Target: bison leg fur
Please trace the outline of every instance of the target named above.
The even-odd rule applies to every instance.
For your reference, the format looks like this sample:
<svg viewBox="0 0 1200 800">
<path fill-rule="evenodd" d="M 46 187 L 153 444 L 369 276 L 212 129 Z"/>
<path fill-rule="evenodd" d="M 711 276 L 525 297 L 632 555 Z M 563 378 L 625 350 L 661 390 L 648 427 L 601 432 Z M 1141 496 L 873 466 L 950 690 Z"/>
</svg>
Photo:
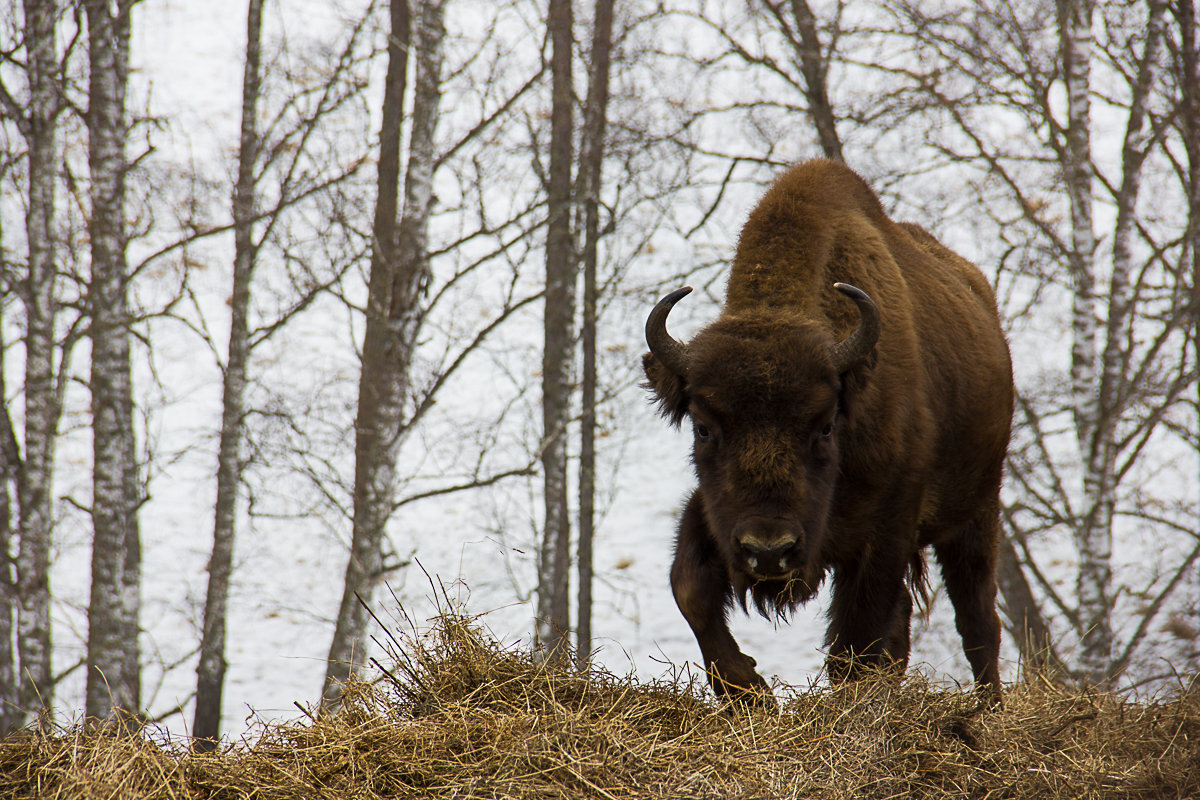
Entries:
<svg viewBox="0 0 1200 800">
<path fill-rule="evenodd" d="M 681 519 L 671 573 L 671 584 L 676 603 L 692 630 L 701 650 L 710 684 L 717 695 L 752 701 L 765 700 L 771 696 L 767 682 L 755 671 L 756 662 L 741 651 L 729 628 L 726 616 L 732 599 L 732 588 L 726 567 L 708 533 L 702 510 L 702 501 L 697 493 L 688 502 Z"/>
<path fill-rule="evenodd" d="M 913 606 L 912 596 L 907 587 L 904 587 L 896 604 L 893 616 L 891 631 L 884 647 L 885 653 L 901 672 L 907 669 L 910 651 L 911 621 Z"/>
<path fill-rule="evenodd" d="M 998 516 L 993 511 L 982 515 L 959 535 L 934 545 L 948 595 L 955 610 L 956 626 L 961 638 L 965 655 L 972 668 L 977 688 L 990 702 L 997 702 L 1000 698 L 999 658 L 1001 627 L 995 606 L 997 586 L 995 581 L 996 549 L 999 526 Z"/>
<path fill-rule="evenodd" d="M 902 673 L 908 662 L 912 600 L 905 583 L 905 559 L 885 556 L 869 559 L 850 568 L 834 569 L 833 596 L 829 613 L 830 621 L 826 639 L 828 650 L 827 668 L 831 681 L 838 682 L 864 677 L 867 673 L 884 669 Z"/>
</svg>

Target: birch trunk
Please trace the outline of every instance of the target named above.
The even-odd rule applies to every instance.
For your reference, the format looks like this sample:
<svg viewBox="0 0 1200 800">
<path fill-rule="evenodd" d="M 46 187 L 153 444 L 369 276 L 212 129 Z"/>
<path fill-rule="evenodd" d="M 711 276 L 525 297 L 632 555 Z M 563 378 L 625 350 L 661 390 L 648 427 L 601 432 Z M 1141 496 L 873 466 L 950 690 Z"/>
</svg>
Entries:
<svg viewBox="0 0 1200 800">
<path fill-rule="evenodd" d="M 550 0 L 548 22 L 551 41 L 552 100 L 550 153 L 548 179 L 548 217 L 546 251 L 546 282 L 544 316 L 543 388 L 543 469 L 545 519 L 538 566 L 538 601 L 535 625 L 536 644 L 544 658 L 565 660 L 569 652 L 569 604 L 568 595 L 570 528 L 567 493 L 567 458 L 566 435 L 570 409 L 575 285 L 576 271 L 572 239 L 571 166 L 573 154 L 572 69 L 573 18 L 571 0 Z"/>
<path fill-rule="evenodd" d="M 19 606 L 12 553 L 13 542 L 18 540 L 13 526 L 14 512 L 11 499 L 15 493 L 11 490 L 19 485 L 19 453 L 7 407 L 0 417 L 0 511 L 0 737 L 6 736 L 18 729 L 23 721 L 18 663 L 14 637 Z M 5 375 L 6 342 L 0 334 L 0 397 L 8 397 Z M 5 269 L 0 275 L 1 285 L 7 290 L 10 277 Z M 4 263 L 3 230 L 0 226 L 0 263 Z M 0 332 L 4 332 L 3 307 L 0 304 Z"/>
<path fill-rule="evenodd" d="M 1080 564 L 1077 588 L 1082 640 L 1080 663 L 1083 678 L 1094 685 L 1107 685 L 1113 680 L 1112 577 L 1111 565 L 1116 498 L 1115 466 L 1121 449 L 1117 426 L 1130 393 L 1126 384 L 1134 311 L 1132 238 L 1136 221 L 1135 211 L 1148 144 L 1147 105 L 1164 31 L 1166 2 L 1149 2 L 1145 42 L 1132 92 L 1122 151 L 1121 182 L 1116 193 L 1117 216 L 1112 238 L 1113 250 L 1103 331 L 1097 321 L 1102 308 L 1095 294 L 1094 239 L 1091 202 L 1089 67 L 1092 47 L 1090 6 L 1083 0 L 1077 6 L 1069 5 L 1064 21 L 1064 60 L 1069 102 L 1068 139 L 1068 191 L 1072 201 L 1076 283 L 1075 350 L 1072 374 L 1077 435 L 1084 462 L 1084 512 L 1076 533 Z"/>
<path fill-rule="evenodd" d="M 90 233 L 92 270 L 88 301 L 91 320 L 92 359 L 90 381 L 92 396 L 94 460 L 92 514 L 94 530 L 88 639 L 86 713 L 90 719 L 131 721 L 141 711 L 139 625 L 141 578 L 141 550 L 137 514 L 141 494 L 134 436 L 124 217 L 126 115 L 125 100 L 128 70 L 131 1 L 89 0 L 86 4 L 90 74 L 88 120 L 91 191 Z"/>
<path fill-rule="evenodd" d="M 58 165 L 62 158 L 58 141 L 58 118 L 62 106 L 56 81 L 58 58 L 55 40 L 59 3 L 45 0 L 27 0 L 24 4 L 30 102 L 25 134 L 28 145 L 29 198 L 26 219 L 28 271 L 21 291 L 26 319 L 24 389 L 25 400 L 24 455 L 19 485 L 20 535 L 16 563 L 16 593 L 18 600 L 17 649 L 21 672 L 20 708 L 24 713 L 26 724 L 42 709 L 51 708 L 53 700 L 49 567 L 53 525 L 53 464 L 59 414 L 54 368 L 56 300 L 56 269 L 54 245 L 57 210 Z"/>
<path fill-rule="evenodd" d="M 1088 497 L 1095 525 L 1103 527 L 1094 538 L 1101 544 L 1096 559 L 1111 560 L 1116 487 L 1115 469 L 1122 448 L 1116 422 L 1122 418 L 1131 391 L 1127 384 L 1135 309 L 1135 289 L 1131 277 L 1134 266 L 1131 239 L 1137 225 L 1136 208 L 1148 143 L 1147 106 L 1158 63 L 1167 7 L 1165 0 L 1153 0 L 1148 5 L 1145 43 L 1133 89 L 1122 149 L 1122 177 L 1116 198 L 1117 214 L 1112 240 L 1112 267 L 1109 285 L 1099 396 L 1099 412 L 1093 448 L 1094 463 L 1089 462 L 1087 474 L 1097 475 L 1096 494 Z M 1092 682 L 1108 685 L 1116 678 L 1111 626 L 1107 620 L 1113 609 L 1106 608 L 1105 619 L 1110 639 L 1107 645 L 1097 638 L 1094 657 L 1090 652 L 1085 638 L 1083 666 Z M 1100 577 L 1111 581 L 1111 568 L 1106 562 Z M 1110 590 L 1105 586 L 1105 595 L 1111 604 Z"/>
<path fill-rule="evenodd" d="M 226 612 L 234 552 L 238 495 L 242 472 L 240 448 L 244 429 L 244 397 L 249 349 L 249 313 L 251 285 L 256 256 L 253 238 L 257 198 L 254 174 L 259 148 L 257 114 L 260 86 L 262 0 L 249 0 L 247 11 L 247 32 L 238 174 L 233 203 L 235 253 L 230 304 L 231 318 L 227 362 L 223 378 L 222 418 L 218 456 L 214 530 L 197 675 L 196 706 L 192 733 L 199 751 L 214 750 L 219 738 L 225 670 Z"/>
<path fill-rule="evenodd" d="M 1103 684 L 1112 653 L 1113 635 L 1110 619 L 1113 496 L 1109 471 L 1105 463 L 1099 387 L 1101 380 L 1099 304 L 1096 297 L 1095 238 L 1092 193 L 1093 176 L 1090 137 L 1090 64 L 1094 44 L 1092 32 L 1093 0 L 1059 0 L 1061 49 L 1068 103 L 1064 178 L 1071 211 L 1071 272 L 1073 281 L 1071 391 L 1076 437 L 1083 464 L 1084 511 L 1073 532 L 1080 565 L 1076 585 L 1081 640 L 1080 667 L 1083 679 L 1096 684 Z"/>
<path fill-rule="evenodd" d="M 604 157 L 613 18 L 613 0 L 596 0 L 588 97 L 586 103 L 579 193 L 584 206 L 584 233 L 583 262 L 584 286 L 582 332 L 581 431 L 580 458 L 578 572 L 579 579 L 576 642 L 576 665 L 581 671 L 588 667 L 592 648 L 591 618 L 592 614 L 593 552 L 595 517 L 595 444 L 597 389 L 596 336 L 598 291 L 597 266 L 599 230 L 599 198 Z"/>
<path fill-rule="evenodd" d="M 433 202 L 434 136 L 441 94 L 444 0 L 424 0 L 419 7 L 414 45 L 415 79 L 409 163 L 406 173 L 404 214 L 397 228 L 401 124 L 409 39 L 409 10 L 404 0 L 392 0 L 392 33 L 385 96 L 371 270 L 356 431 L 356 465 L 352 543 L 337 622 L 329 654 L 323 694 L 326 706 L 339 700 L 342 684 L 360 669 L 365 657 L 368 617 L 366 608 L 382 572 L 382 543 L 393 508 L 397 456 L 406 428 L 405 409 L 410 393 L 410 366 L 424 312 L 421 299 L 429 280 L 428 224 Z"/>
</svg>

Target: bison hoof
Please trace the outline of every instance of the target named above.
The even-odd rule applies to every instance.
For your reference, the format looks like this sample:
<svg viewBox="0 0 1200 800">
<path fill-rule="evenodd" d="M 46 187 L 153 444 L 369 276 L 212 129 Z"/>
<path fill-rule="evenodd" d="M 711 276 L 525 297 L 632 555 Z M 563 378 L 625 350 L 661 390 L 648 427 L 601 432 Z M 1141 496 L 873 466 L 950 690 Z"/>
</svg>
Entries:
<svg viewBox="0 0 1200 800">
<path fill-rule="evenodd" d="M 980 710 L 996 710 L 1003 707 L 1002 691 L 998 683 L 984 683 L 976 684 L 975 689 L 975 693 L 979 700 Z"/>
<path fill-rule="evenodd" d="M 759 710 L 778 711 L 778 703 L 769 688 L 764 686 L 741 691 L 735 694 L 727 694 L 724 699 L 730 706 L 748 711 Z"/>
<path fill-rule="evenodd" d="M 751 667 L 744 671 L 722 671 L 710 666 L 709 674 L 710 684 L 718 697 L 749 707 L 771 708 L 775 707 L 774 697 L 767 682 Z"/>
</svg>

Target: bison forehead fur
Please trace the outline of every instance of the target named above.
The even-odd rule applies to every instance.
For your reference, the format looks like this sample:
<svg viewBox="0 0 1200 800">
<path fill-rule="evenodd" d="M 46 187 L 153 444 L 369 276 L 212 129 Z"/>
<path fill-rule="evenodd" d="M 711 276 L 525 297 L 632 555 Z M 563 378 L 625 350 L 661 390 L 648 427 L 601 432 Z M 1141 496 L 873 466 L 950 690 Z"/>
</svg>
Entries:
<svg viewBox="0 0 1200 800">
<path fill-rule="evenodd" d="M 664 416 L 675 425 L 690 417 L 694 432 L 693 457 L 699 484 L 681 515 L 671 579 L 677 603 L 696 636 L 714 688 L 721 693 L 763 692 L 765 683 L 731 636 L 725 617 L 732 600 L 752 597 L 761 612 L 781 612 L 809 599 L 827 574 L 834 580 L 827 636 L 830 673 L 834 679 L 858 675 L 864 667 L 907 664 L 913 582 L 919 578 L 926 546 L 936 553 L 975 681 L 998 698 L 999 621 L 995 611 L 995 570 L 1001 474 L 1012 414 L 1013 392 L 1010 361 L 990 285 L 980 271 L 917 225 L 893 223 L 865 182 L 841 163 L 815 160 L 792 168 L 777 180 L 748 217 L 730 271 L 725 302 L 718 317 L 686 344 L 666 334 L 666 316 L 686 290 L 664 297 L 647 322 L 646 376 Z"/>
</svg>

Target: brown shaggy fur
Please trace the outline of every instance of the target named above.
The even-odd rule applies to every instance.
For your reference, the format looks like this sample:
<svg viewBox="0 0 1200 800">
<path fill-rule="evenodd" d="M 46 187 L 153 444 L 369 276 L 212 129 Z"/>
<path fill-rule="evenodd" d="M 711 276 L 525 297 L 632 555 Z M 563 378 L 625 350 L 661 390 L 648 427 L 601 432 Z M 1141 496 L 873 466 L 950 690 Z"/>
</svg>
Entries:
<svg viewBox="0 0 1200 800">
<path fill-rule="evenodd" d="M 931 545 L 937 556 L 975 681 L 998 696 L 999 621 L 994 606 L 1000 482 L 1013 408 L 1011 366 L 991 287 L 980 271 L 917 225 L 893 223 L 866 182 L 841 163 L 819 160 L 795 166 L 780 177 L 753 210 L 740 236 L 721 315 L 687 343 L 684 374 L 669 371 L 652 352 L 644 357 L 645 370 L 662 412 L 675 425 L 690 416 L 695 432 L 693 455 L 699 482 L 681 517 L 671 580 L 677 603 L 696 635 L 715 690 L 721 693 L 765 692 L 767 686 L 731 635 L 725 617 L 733 599 L 751 597 L 762 613 L 783 613 L 811 598 L 828 573 L 834 587 L 827 641 L 832 677 L 857 676 L 864 666 L 908 663 L 912 591 L 905 578 L 919 582 L 923 549 Z M 860 324 L 854 303 L 832 288 L 839 281 L 862 289 L 878 306 L 882 330 L 873 352 L 838 374 L 829 351 Z"/>
</svg>

